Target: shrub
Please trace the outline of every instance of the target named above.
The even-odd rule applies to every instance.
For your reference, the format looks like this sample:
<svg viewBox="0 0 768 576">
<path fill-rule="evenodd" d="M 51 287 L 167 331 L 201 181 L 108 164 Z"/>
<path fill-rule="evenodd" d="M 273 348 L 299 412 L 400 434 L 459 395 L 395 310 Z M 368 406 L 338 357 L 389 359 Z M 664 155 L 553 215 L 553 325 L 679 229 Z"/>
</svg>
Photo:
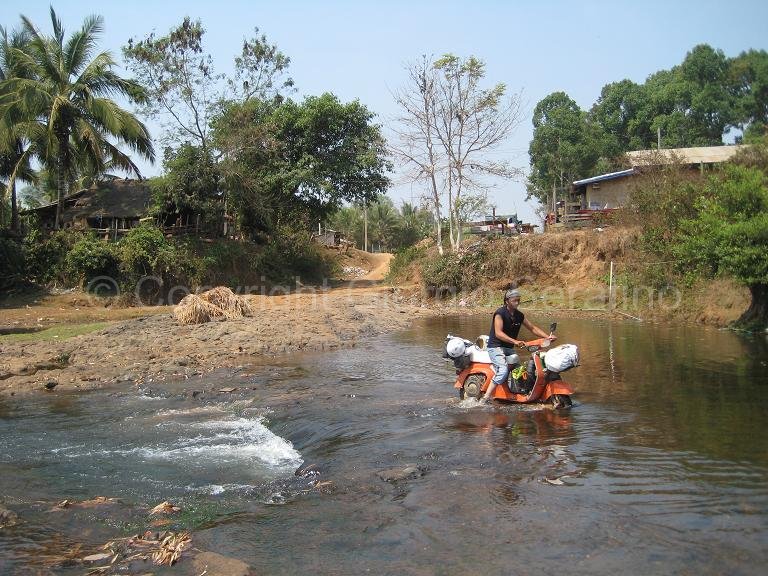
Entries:
<svg viewBox="0 0 768 576">
<path fill-rule="evenodd" d="M 412 246 L 400 249 L 395 254 L 390 264 L 390 267 L 386 278 L 391 281 L 400 277 L 412 263 L 424 257 L 426 253 L 426 249 L 419 246 Z"/>
<path fill-rule="evenodd" d="M 66 256 L 69 251 L 82 236 L 82 232 L 73 230 L 59 230 L 44 238 L 41 232 L 35 230 L 26 236 L 25 241 L 26 272 L 29 279 L 40 283 L 73 284 L 67 276 L 66 266 Z"/>
<path fill-rule="evenodd" d="M 23 248 L 20 242 L 12 238 L 8 238 L 0 237 L 0 290 L 10 286 L 23 277 L 25 270 L 25 260 Z"/>
<path fill-rule="evenodd" d="M 257 267 L 267 278 L 280 282 L 292 282 L 297 276 L 304 282 L 316 282 L 332 276 L 337 272 L 338 264 L 330 257 L 326 255 L 316 243 L 312 242 L 310 234 L 303 231 L 297 232 L 284 227 L 275 234 L 264 247 L 258 258 Z"/>
<path fill-rule="evenodd" d="M 462 278 L 461 257 L 456 254 L 446 254 L 432 259 L 427 260 L 422 267 L 422 278 L 426 288 L 432 294 L 439 295 L 443 295 L 447 293 L 455 293 L 463 289 L 462 282 Z"/>
<path fill-rule="evenodd" d="M 114 245 L 99 239 L 93 234 L 84 234 L 69 250 L 66 255 L 64 266 L 65 275 L 69 283 L 77 283 L 86 284 L 98 276 L 106 276 L 114 278 L 118 275 L 118 257 Z"/>
</svg>

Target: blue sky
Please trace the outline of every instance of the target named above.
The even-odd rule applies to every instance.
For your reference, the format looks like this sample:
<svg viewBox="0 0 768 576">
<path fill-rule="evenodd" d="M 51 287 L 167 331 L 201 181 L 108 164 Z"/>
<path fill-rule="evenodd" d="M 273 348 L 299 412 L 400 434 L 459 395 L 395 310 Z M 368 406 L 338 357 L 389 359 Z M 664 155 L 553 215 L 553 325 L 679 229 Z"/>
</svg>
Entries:
<svg viewBox="0 0 768 576">
<path fill-rule="evenodd" d="M 593 103 L 606 83 L 627 78 L 641 83 L 651 73 L 678 64 L 695 44 L 707 43 L 731 56 L 749 48 L 768 49 L 768 2 L 756 0 L 711 1 L 539 1 L 400 1 L 378 2 L 329 0 L 322 2 L 284 0 L 280 2 L 253 1 L 139 0 L 117 2 L 60 0 L 52 3 L 68 31 L 78 28 L 87 14 L 101 14 L 106 19 L 102 47 L 120 58 L 120 49 L 130 37 L 142 37 L 154 30 L 163 35 L 187 15 L 201 20 L 206 30 L 205 42 L 219 72 L 228 72 L 244 38 L 251 37 L 256 26 L 292 60 L 290 71 L 298 88 L 297 97 L 333 92 L 345 101 L 357 98 L 378 115 L 377 121 L 387 127 L 397 112 L 391 93 L 405 84 L 405 65 L 425 54 L 438 56 L 449 51 L 460 56 L 474 55 L 486 61 L 488 83 L 504 82 L 512 92 L 522 92 L 524 120 L 503 150 L 504 157 L 520 168 L 528 168 L 527 149 L 532 136 L 531 113 L 537 102 L 553 91 L 564 90 L 585 109 Z M 3 0 L 0 6 L 0 24 L 11 29 L 23 13 L 44 30 L 49 31 L 49 1 Z M 525 202 L 525 187 L 523 181 L 498 183 L 488 194 L 501 213 L 518 211 L 525 220 L 533 220 L 533 205 Z M 421 192 L 415 185 L 399 184 L 389 192 L 396 202 L 418 198 Z M 159 173 L 159 166 L 142 165 L 147 176 Z"/>
</svg>

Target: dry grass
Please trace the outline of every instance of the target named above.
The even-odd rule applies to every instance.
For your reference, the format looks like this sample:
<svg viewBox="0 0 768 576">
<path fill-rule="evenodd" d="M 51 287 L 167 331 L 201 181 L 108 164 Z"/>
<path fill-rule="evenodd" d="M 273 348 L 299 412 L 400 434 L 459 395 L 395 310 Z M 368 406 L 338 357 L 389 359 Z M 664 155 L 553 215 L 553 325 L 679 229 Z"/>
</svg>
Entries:
<svg viewBox="0 0 768 576">
<path fill-rule="evenodd" d="M 559 282 L 565 285 L 597 282 L 607 271 L 607 264 L 611 261 L 623 261 L 630 257 L 637 239 L 637 230 L 624 228 L 614 228 L 599 233 L 591 230 L 544 234 L 498 239 L 484 249 L 484 261 L 480 271 L 484 279 L 484 284 L 502 285 L 511 284 L 554 284 Z"/>
<path fill-rule="evenodd" d="M 212 304 L 204 300 L 199 296 L 195 294 L 189 294 L 181 300 L 174 310 L 174 318 L 181 324 L 196 324 L 205 323 L 213 319 L 224 317 L 223 310 Z"/>
<path fill-rule="evenodd" d="M 181 300 L 174 310 L 174 316 L 180 324 L 195 324 L 204 323 L 219 318 L 234 319 L 252 315 L 252 308 L 245 298 L 236 295 L 227 287 L 218 287 L 201 294 L 189 294 Z"/>
<path fill-rule="evenodd" d="M 251 315 L 253 311 L 250 305 L 246 299 L 235 294 L 228 287 L 217 287 L 199 295 L 202 299 L 222 310 L 226 318 L 238 318 Z"/>
</svg>

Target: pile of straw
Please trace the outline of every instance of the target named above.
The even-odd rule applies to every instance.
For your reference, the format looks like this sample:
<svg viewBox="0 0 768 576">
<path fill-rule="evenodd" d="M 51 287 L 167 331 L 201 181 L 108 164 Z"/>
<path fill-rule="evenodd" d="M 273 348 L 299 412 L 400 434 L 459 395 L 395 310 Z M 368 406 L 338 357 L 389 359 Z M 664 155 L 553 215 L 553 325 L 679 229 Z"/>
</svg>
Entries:
<svg viewBox="0 0 768 576">
<path fill-rule="evenodd" d="M 227 287 L 218 287 L 200 294 L 189 294 L 181 300 L 174 310 L 174 316 L 180 324 L 193 324 L 204 323 L 219 318 L 234 319 L 252 315 L 252 308 L 245 298 L 236 295 Z"/>
<path fill-rule="evenodd" d="M 203 300 L 223 311 L 225 317 L 229 319 L 234 318 L 239 318 L 252 315 L 252 308 L 246 299 L 236 295 L 227 287 L 217 287 L 199 295 Z"/>
</svg>

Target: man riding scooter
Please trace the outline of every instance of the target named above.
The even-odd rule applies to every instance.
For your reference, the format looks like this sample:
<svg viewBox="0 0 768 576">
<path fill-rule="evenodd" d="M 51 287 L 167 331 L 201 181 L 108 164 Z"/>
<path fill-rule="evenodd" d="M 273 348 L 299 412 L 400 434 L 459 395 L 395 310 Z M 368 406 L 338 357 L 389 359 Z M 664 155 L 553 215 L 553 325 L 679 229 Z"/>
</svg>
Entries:
<svg viewBox="0 0 768 576">
<path fill-rule="evenodd" d="M 493 315 L 487 345 L 490 358 L 494 366 L 495 374 L 484 395 L 480 402 L 486 402 L 492 398 L 496 386 L 506 381 L 509 371 L 506 356 L 514 353 L 514 347 L 524 345 L 524 341 L 517 340 L 521 325 L 525 327 L 538 337 L 556 340 L 556 335 L 548 334 L 538 327 L 532 324 L 519 309 L 520 299 L 520 292 L 516 289 L 510 289 L 505 292 L 504 299 L 504 305 L 496 310 Z M 512 393 L 525 393 L 517 387 L 517 381 L 514 379 L 510 386 Z"/>
</svg>

